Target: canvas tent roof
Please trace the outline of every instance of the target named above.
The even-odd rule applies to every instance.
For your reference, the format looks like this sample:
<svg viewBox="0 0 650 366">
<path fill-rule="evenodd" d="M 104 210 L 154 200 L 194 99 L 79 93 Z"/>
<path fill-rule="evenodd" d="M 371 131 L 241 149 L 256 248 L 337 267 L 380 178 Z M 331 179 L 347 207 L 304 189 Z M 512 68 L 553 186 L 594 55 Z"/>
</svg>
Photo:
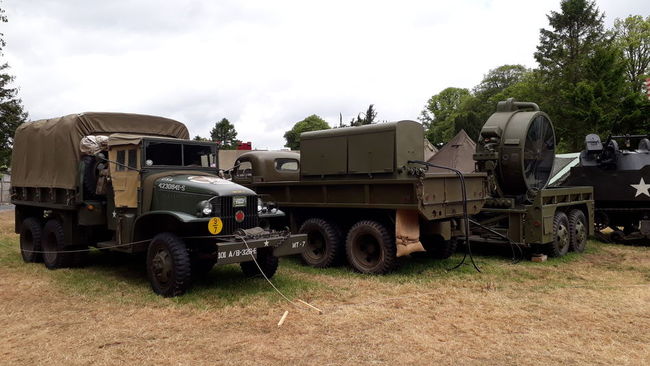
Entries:
<svg viewBox="0 0 650 366">
<path fill-rule="evenodd" d="M 430 163 L 457 169 L 464 173 L 475 172 L 475 162 L 473 158 L 476 148 L 476 144 L 467 134 L 464 130 L 461 130 L 435 154 L 427 161 Z M 429 172 L 448 172 L 447 170 L 436 168 L 429 168 Z"/>
<path fill-rule="evenodd" d="M 82 138 L 89 135 L 109 135 L 117 133 L 126 133 L 188 139 L 190 135 L 185 125 L 177 121 L 161 117 L 135 114 L 87 112 L 88 113 L 73 114 L 57 118 L 24 123 L 16 131 L 12 156 L 12 186 L 21 187 L 45 187 L 75 189 L 78 176 L 78 165 L 80 158 L 80 152 L 79 145 Z"/>
<path fill-rule="evenodd" d="M 425 138 L 424 143 L 424 160 L 427 161 L 438 152 L 438 150 L 429 140 Z"/>
</svg>

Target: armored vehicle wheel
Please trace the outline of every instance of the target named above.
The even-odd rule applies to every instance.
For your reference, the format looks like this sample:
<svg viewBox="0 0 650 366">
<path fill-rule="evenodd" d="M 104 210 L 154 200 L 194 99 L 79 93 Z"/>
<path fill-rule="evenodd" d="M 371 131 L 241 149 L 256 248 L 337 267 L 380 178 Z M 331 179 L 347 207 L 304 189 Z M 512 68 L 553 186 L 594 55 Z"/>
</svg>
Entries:
<svg viewBox="0 0 650 366">
<path fill-rule="evenodd" d="M 271 248 L 262 249 L 257 250 L 257 262 L 261 268 L 265 276 L 270 279 L 274 275 L 277 270 L 279 261 L 277 257 L 273 255 Z M 246 277 L 254 277 L 261 276 L 260 270 L 254 261 L 249 261 L 240 263 L 242 271 Z"/>
<path fill-rule="evenodd" d="M 147 274 L 154 292 L 165 297 L 172 297 L 181 295 L 187 291 L 191 284 L 191 268 L 189 254 L 183 240 L 170 233 L 162 233 L 155 236 L 149 245 L 147 253 Z"/>
<path fill-rule="evenodd" d="M 352 227 L 347 235 L 346 246 L 346 252 L 348 260 L 354 269 L 362 273 L 375 274 L 384 274 L 392 270 L 396 263 L 396 250 L 395 239 L 385 226 L 375 221 L 365 220 L 359 222 Z"/>
<path fill-rule="evenodd" d="M 572 251 L 580 253 L 584 251 L 586 247 L 588 234 L 587 223 L 586 217 L 582 211 L 577 209 L 571 211 L 568 216 L 570 236 L 570 248 Z"/>
<path fill-rule="evenodd" d="M 570 245 L 570 238 L 569 221 L 567 215 L 563 212 L 557 211 L 554 217 L 553 224 L 553 241 L 546 245 L 546 254 L 551 257 L 562 257 L 568 252 Z"/>
<path fill-rule="evenodd" d="M 33 262 L 38 262 L 42 261 L 42 254 L 40 253 L 41 249 L 42 226 L 39 220 L 33 217 L 29 217 L 22 222 L 20 234 L 20 243 L 21 255 L 24 261 L 28 263 Z"/>
<path fill-rule="evenodd" d="M 63 227 L 58 219 L 49 219 L 45 225 L 42 234 L 41 245 L 43 252 L 43 262 L 48 269 L 54 269 L 66 267 L 70 267 L 74 253 L 65 253 L 61 251 L 72 250 L 72 248 L 65 248 L 65 240 Z"/>
<path fill-rule="evenodd" d="M 308 235 L 308 246 L 301 256 L 304 262 L 308 265 L 319 268 L 325 268 L 335 264 L 340 257 L 343 251 L 342 242 L 342 235 L 337 227 L 329 222 L 319 218 L 310 218 L 303 223 L 299 232 Z"/>
<path fill-rule="evenodd" d="M 420 241 L 424 247 L 428 255 L 433 258 L 440 259 L 446 259 L 450 257 L 456 250 L 458 242 L 456 238 L 451 238 L 450 240 L 446 240 L 440 235 L 435 234 L 433 235 L 421 236 Z"/>
<path fill-rule="evenodd" d="M 615 243 L 619 243 L 619 244 L 624 242 L 625 235 L 623 231 L 617 230 L 615 231 L 614 231 L 610 234 L 610 238 L 611 242 Z"/>
</svg>

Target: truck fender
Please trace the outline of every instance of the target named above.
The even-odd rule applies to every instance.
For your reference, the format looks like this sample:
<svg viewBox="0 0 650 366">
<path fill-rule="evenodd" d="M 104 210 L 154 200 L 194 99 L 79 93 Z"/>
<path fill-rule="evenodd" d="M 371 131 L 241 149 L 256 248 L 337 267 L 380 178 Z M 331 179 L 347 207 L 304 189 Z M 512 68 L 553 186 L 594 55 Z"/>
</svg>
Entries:
<svg viewBox="0 0 650 366">
<path fill-rule="evenodd" d="M 206 218 L 201 218 L 181 212 L 169 211 L 151 211 L 139 216 L 136 220 L 134 226 L 134 240 L 142 240 L 150 238 L 163 231 L 174 232 L 181 228 L 185 224 L 202 221 L 206 221 Z"/>
</svg>

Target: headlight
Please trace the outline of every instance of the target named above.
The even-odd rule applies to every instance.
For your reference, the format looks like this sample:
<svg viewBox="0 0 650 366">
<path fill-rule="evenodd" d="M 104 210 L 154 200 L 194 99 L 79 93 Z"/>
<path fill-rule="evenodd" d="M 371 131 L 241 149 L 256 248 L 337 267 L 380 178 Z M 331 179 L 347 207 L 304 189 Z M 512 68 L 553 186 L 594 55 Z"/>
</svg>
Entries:
<svg viewBox="0 0 650 366">
<path fill-rule="evenodd" d="M 211 204 L 209 201 L 205 200 L 200 202 L 197 205 L 197 216 L 209 216 L 213 213 Z"/>
</svg>

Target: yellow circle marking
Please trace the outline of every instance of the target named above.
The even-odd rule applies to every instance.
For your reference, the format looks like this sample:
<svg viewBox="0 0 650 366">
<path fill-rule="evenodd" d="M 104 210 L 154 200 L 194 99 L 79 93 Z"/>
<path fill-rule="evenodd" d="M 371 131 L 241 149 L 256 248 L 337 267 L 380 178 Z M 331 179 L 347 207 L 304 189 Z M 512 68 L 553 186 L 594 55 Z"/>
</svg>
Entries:
<svg viewBox="0 0 650 366">
<path fill-rule="evenodd" d="M 214 217 L 209 220 L 208 225 L 208 230 L 209 230 L 211 234 L 215 235 L 219 234 L 222 230 L 223 228 L 223 224 L 222 220 L 218 217 Z"/>
</svg>

